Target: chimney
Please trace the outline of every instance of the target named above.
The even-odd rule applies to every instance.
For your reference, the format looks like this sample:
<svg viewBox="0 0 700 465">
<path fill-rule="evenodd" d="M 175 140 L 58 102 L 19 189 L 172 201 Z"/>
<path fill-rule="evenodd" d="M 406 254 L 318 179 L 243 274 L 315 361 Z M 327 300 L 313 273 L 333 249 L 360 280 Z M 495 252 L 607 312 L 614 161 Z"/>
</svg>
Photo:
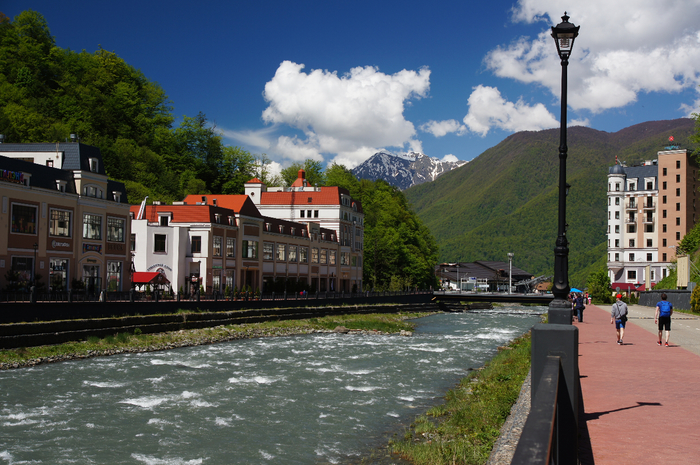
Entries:
<svg viewBox="0 0 700 465">
<path fill-rule="evenodd" d="M 76 142 L 77 140 L 77 135 L 75 133 L 71 133 L 70 136 L 71 142 Z"/>
</svg>

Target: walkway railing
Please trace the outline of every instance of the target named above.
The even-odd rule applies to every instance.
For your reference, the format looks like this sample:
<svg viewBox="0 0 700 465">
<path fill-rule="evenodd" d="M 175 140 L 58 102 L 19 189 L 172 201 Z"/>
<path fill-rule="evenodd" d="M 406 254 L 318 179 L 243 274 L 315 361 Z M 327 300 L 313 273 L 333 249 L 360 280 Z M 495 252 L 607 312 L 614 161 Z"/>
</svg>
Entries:
<svg viewBox="0 0 700 465">
<path fill-rule="evenodd" d="M 577 465 L 577 424 L 562 368 L 561 358 L 557 356 L 548 356 L 532 402 L 531 408 L 512 461 L 511 465 L 562 465 L 566 464 Z"/>
</svg>

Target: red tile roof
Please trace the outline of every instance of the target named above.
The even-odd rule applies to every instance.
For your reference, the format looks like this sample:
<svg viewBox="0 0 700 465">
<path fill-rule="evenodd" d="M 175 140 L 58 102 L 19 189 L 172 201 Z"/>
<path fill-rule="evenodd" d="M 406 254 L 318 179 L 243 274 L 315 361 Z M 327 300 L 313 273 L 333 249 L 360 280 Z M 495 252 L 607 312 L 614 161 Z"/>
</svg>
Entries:
<svg viewBox="0 0 700 465">
<path fill-rule="evenodd" d="M 146 205 L 143 218 L 154 223 L 159 221 L 159 213 L 172 213 L 172 217 L 170 221 L 174 223 L 216 223 L 215 213 L 223 216 L 221 223 L 227 224 L 227 217 L 236 215 L 234 211 L 229 209 L 207 205 Z M 138 214 L 140 207 L 139 205 L 132 205 L 130 211 L 134 213 L 135 219 Z"/>
<path fill-rule="evenodd" d="M 169 280 L 162 274 L 158 272 L 134 272 L 132 276 L 132 284 L 168 284 Z"/>
<path fill-rule="evenodd" d="M 206 197 L 208 205 L 213 205 L 215 199 L 216 201 L 216 206 L 232 210 L 242 215 L 254 217 L 262 217 L 254 203 L 247 195 L 208 195 L 204 196 L 200 195 L 188 195 L 183 201 L 190 206 L 202 201 L 202 197 Z"/>
<path fill-rule="evenodd" d="M 347 190 L 334 186 L 323 186 L 320 190 L 310 191 L 296 191 L 274 192 L 262 192 L 260 202 L 261 205 L 283 205 L 288 206 L 293 205 L 297 206 L 310 205 L 341 205 L 341 193 L 348 194 Z M 353 201 L 357 206 L 357 211 L 362 214 L 362 208 L 359 201 Z"/>
</svg>

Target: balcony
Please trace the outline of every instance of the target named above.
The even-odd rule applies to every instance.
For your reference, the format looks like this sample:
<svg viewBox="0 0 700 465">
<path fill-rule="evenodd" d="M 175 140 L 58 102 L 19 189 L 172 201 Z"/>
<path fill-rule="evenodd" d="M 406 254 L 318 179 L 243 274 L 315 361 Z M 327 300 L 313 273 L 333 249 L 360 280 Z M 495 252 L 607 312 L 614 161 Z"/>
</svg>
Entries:
<svg viewBox="0 0 700 465">
<path fill-rule="evenodd" d="M 646 210 L 655 210 L 656 206 L 656 203 L 654 202 L 647 202 L 643 204 L 643 209 Z"/>
<path fill-rule="evenodd" d="M 631 202 L 624 208 L 627 210 L 637 210 L 638 204 L 635 202 Z"/>
<path fill-rule="evenodd" d="M 643 221 L 643 224 L 648 225 L 652 225 L 655 223 L 655 219 L 652 217 L 645 217 Z"/>
<path fill-rule="evenodd" d="M 631 218 L 629 217 L 625 219 L 625 223 L 628 224 L 636 224 L 636 218 Z"/>
</svg>

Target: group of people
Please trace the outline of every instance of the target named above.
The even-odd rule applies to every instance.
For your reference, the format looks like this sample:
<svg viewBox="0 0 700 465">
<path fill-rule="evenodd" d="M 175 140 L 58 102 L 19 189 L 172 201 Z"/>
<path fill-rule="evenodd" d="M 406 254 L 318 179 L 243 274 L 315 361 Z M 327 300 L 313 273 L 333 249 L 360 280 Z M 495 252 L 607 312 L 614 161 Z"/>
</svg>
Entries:
<svg viewBox="0 0 700 465">
<path fill-rule="evenodd" d="M 673 313 L 673 305 L 667 301 L 667 295 L 662 292 L 661 297 L 662 300 L 658 302 L 656 306 L 654 323 L 658 325 L 658 338 L 657 345 L 662 346 L 662 332 L 665 331 L 665 346 L 668 347 L 671 327 L 671 316 Z M 618 293 L 616 296 L 616 302 L 612 305 L 611 314 L 611 324 L 615 323 L 617 338 L 617 345 L 623 345 L 623 340 L 626 323 L 627 322 L 628 308 L 626 303 L 622 301 L 622 295 Z"/>
</svg>

